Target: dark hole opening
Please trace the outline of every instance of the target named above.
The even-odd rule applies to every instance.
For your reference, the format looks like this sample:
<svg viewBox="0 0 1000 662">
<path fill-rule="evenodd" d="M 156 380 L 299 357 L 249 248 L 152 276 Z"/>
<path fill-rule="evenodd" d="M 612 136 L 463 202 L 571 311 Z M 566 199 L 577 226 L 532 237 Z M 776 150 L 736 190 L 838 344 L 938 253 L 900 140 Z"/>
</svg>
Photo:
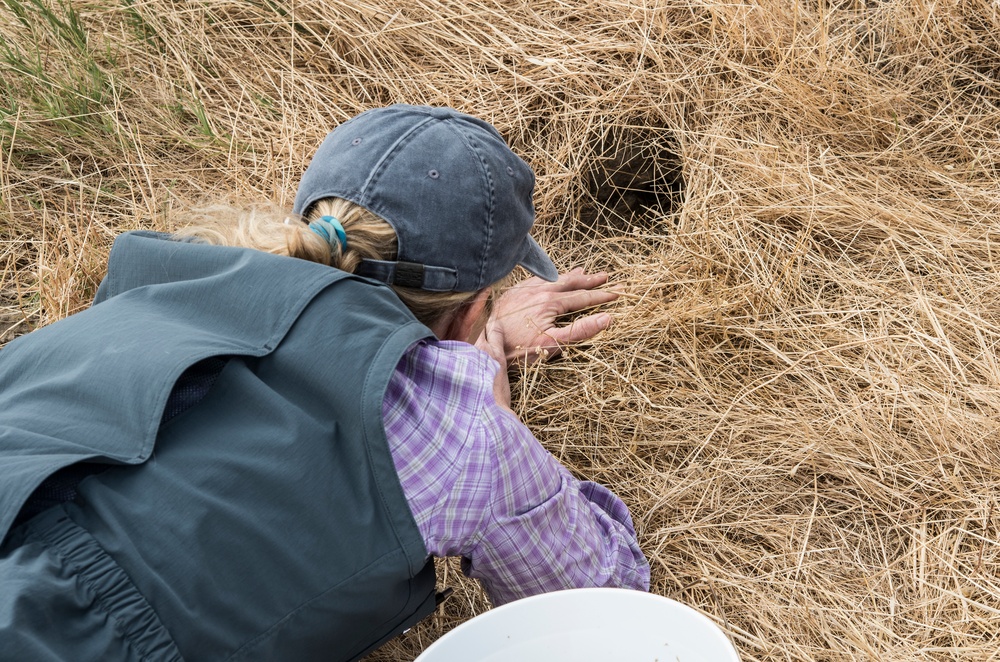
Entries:
<svg viewBox="0 0 1000 662">
<path fill-rule="evenodd" d="M 617 126 L 608 129 L 596 137 L 593 157 L 585 171 L 584 186 L 579 217 L 582 226 L 602 234 L 638 230 L 660 234 L 672 228 L 676 219 L 675 212 L 679 208 L 684 186 L 681 163 L 675 141 L 667 130 L 648 126 Z"/>
</svg>

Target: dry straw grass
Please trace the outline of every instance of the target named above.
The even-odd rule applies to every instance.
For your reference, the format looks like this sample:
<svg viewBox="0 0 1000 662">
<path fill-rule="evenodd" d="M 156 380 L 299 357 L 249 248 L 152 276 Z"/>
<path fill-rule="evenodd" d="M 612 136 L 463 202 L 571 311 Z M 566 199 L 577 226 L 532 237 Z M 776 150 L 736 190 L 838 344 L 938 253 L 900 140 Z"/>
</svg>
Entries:
<svg viewBox="0 0 1000 662">
<path fill-rule="evenodd" d="M 171 227 L 189 201 L 215 197 L 289 204 L 299 174 L 323 135 L 336 123 L 368 107 L 397 101 L 451 105 L 491 120 L 538 172 L 539 237 L 562 265 L 607 269 L 628 294 L 613 307 L 616 325 L 594 342 L 519 377 L 514 386 L 519 410 L 544 445 L 578 474 L 608 484 L 629 503 L 653 570 L 653 590 L 701 609 L 729 632 L 745 660 L 980 660 L 1000 658 L 1000 586 L 997 579 L 1000 482 L 1000 224 L 1000 54 L 998 5 L 987 0 L 798 2 L 689 0 L 308 2 L 209 0 L 203 2 L 7 0 L 0 14 L 0 137 L 1 341 L 87 305 L 114 234 L 132 227 Z M 440 579 L 458 590 L 442 612 L 372 656 L 371 660 L 410 659 L 441 633 L 488 606 L 478 588 L 444 561 Z"/>
</svg>

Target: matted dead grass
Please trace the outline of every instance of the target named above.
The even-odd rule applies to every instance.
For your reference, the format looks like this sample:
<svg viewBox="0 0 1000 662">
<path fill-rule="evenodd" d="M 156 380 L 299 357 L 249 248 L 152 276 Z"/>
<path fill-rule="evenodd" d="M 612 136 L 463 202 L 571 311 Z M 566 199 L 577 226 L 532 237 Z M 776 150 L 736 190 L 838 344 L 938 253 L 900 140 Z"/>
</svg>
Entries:
<svg viewBox="0 0 1000 662">
<path fill-rule="evenodd" d="M 999 660 L 1000 340 L 1000 8 L 987 0 L 848 2 L 533 1 L 255 2 L 73 1 L 69 7 L 10 0 L 0 14 L 3 104 L 0 117 L 0 341 L 86 306 L 115 233 L 135 227 L 170 228 L 192 201 L 217 198 L 290 204 L 299 175 L 322 137 L 335 124 L 366 108 L 398 101 L 450 105 L 492 121 L 537 172 L 538 237 L 563 268 L 608 269 L 626 295 L 611 308 L 617 323 L 594 342 L 517 378 L 516 407 L 544 445 L 578 475 L 609 485 L 629 503 L 653 571 L 653 590 L 703 610 L 730 634 L 745 660 Z M 441 563 L 440 580 L 457 591 L 440 612 L 369 659 L 410 660 L 436 637 L 489 605 L 451 561 Z"/>
</svg>

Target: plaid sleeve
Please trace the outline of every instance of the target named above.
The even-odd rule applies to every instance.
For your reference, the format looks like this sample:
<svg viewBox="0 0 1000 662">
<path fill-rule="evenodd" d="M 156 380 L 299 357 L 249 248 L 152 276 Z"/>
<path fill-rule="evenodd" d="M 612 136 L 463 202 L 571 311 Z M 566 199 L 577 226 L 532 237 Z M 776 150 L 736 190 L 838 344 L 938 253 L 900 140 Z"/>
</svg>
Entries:
<svg viewBox="0 0 1000 662">
<path fill-rule="evenodd" d="M 600 587 L 621 587 L 645 590 L 649 589 L 649 566 L 638 545 L 631 517 L 624 503 L 603 486 L 575 478 L 545 450 L 521 422 L 510 412 L 498 408 L 491 413 L 487 433 L 494 437 L 494 497 L 491 501 L 492 514 L 466 557 L 464 567 L 468 574 L 481 580 L 495 605 L 540 593 L 567 588 Z"/>
<path fill-rule="evenodd" d="M 492 395 L 492 380 L 499 367 L 491 358 L 465 343 L 419 343 L 404 357 L 390 383 L 383 406 L 387 436 L 400 481 L 430 555 L 463 557 L 463 570 L 481 581 L 495 605 L 542 592 L 574 587 L 613 586 L 649 590 L 649 567 L 638 545 L 629 512 L 623 502 L 601 485 L 575 479 L 510 411 L 498 405 Z"/>
</svg>

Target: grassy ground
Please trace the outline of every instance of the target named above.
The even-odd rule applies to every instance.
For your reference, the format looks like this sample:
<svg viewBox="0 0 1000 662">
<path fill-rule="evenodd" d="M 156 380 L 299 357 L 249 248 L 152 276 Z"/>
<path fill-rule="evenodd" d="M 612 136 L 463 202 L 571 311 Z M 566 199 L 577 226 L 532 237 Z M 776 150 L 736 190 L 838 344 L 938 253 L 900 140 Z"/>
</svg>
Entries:
<svg viewBox="0 0 1000 662">
<path fill-rule="evenodd" d="M 202 200 L 270 201 L 289 206 L 298 177 L 326 131 L 360 110 L 397 101 L 449 105 L 492 121 L 537 172 L 538 237 L 561 265 L 608 269 L 628 294 L 611 308 L 617 323 L 594 342 L 517 378 L 514 387 L 518 410 L 543 443 L 578 475 L 608 484 L 629 503 L 653 570 L 653 590 L 701 609 L 729 632 L 745 660 L 1000 660 L 999 512 L 1000 462 L 1000 222 L 1000 8 L 988 0 L 780 1 L 603 0 L 314 2 L 113 0 L 4 0 L 0 17 L 0 342 L 85 307 L 97 286 L 111 239 L 124 229 L 182 224 L 185 207 Z M 372 660 L 410 659 L 438 635 L 489 605 L 453 562 L 441 562 L 440 580 L 457 590 L 443 611 L 372 656 Z"/>
</svg>

